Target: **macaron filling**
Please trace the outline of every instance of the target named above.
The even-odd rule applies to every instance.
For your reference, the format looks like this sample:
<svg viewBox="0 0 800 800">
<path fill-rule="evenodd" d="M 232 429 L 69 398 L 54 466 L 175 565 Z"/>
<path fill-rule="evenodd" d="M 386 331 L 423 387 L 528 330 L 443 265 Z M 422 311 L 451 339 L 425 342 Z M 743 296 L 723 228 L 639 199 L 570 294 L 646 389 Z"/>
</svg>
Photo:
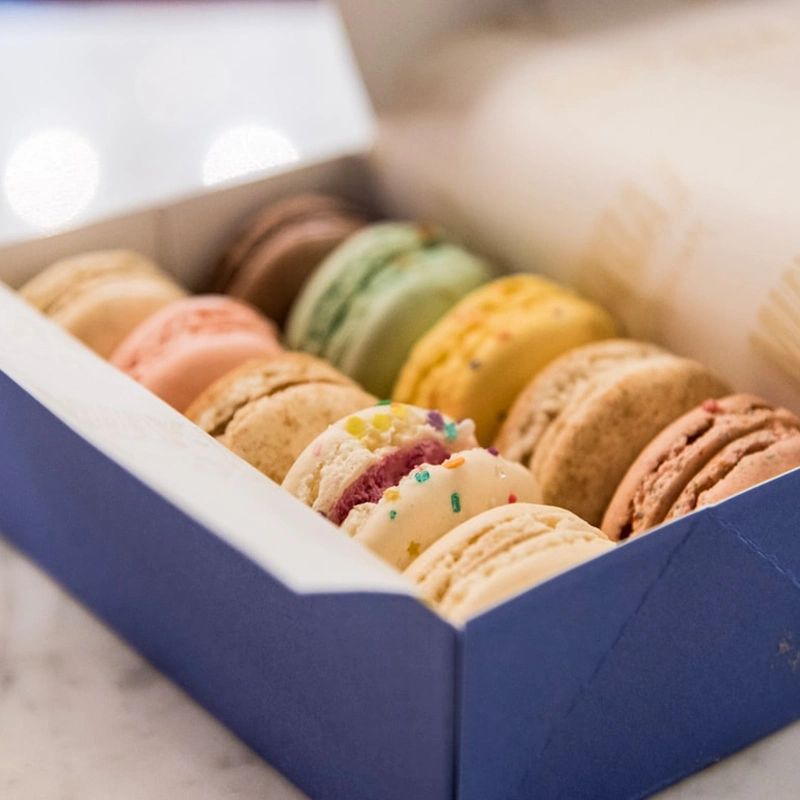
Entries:
<svg viewBox="0 0 800 800">
<path fill-rule="evenodd" d="M 440 441 L 433 439 L 426 439 L 409 446 L 396 450 L 368 469 L 347 487 L 339 498 L 328 511 L 327 518 L 335 524 L 340 525 L 354 507 L 363 503 L 377 503 L 381 498 L 385 490 L 396 485 L 415 468 L 424 463 L 438 465 L 448 459 L 452 454 Z"/>
</svg>

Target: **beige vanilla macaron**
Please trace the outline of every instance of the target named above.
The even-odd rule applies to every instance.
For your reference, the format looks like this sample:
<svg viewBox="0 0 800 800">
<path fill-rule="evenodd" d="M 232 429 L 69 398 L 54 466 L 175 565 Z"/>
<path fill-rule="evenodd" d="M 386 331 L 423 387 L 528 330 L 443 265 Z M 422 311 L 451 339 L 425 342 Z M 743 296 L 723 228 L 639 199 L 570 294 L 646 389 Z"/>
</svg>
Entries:
<svg viewBox="0 0 800 800">
<path fill-rule="evenodd" d="M 425 409 L 405 404 L 382 402 L 377 405 L 354 413 L 334 423 L 312 441 L 298 457 L 282 483 L 284 489 L 336 525 L 341 525 L 354 508 L 363 503 L 378 501 L 385 490 L 396 486 L 400 479 L 422 464 L 440 464 L 457 452 L 477 446 L 472 420 L 455 421 L 435 410 Z"/>
<path fill-rule="evenodd" d="M 613 549 L 615 545 L 599 530 L 565 509 L 529 503 L 515 503 L 494 508 L 477 515 L 452 530 L 433 544 L 405 570 L 404 575 L 418 588 L 421 599 L 432 606 L 444 617 L 456 625 L 462 625 L 470 618 L 568 569 Z"/>
<path fill-rule="evenodd" d="M 401 478 L 397 484 L 385 490 L 379 499 L 357 505 L 350 512 L 341 527 L 358 542 L 367 547 L 397 569 L 403 570 L 439 538 L 461 523 L 490 508 L 515 502 L 538 502 L 541 494 L 529 469 L 482 448 L 473 448 L 458 452 L 440 464 L 423 463 Z"/>
<path fill-rule="evenodd" d="M 126 336 L 146 318 L 168 304 L 185 296 L 186 292 L 156 264 L 145 256 L 130 250 L 119 249 L 86 252 L 54 262 L 19 289 L 20 296 L 104 358 L 108 358 Z"/>
<path fill-rule="evenodd" d="M 729 386 L 703 364 L 647 343 L 621 339 L 611 339 L 575 348 L 547 365 L 525 388 L 517 398 L 494 443 L 500 454 L 529 466 L 541 487 L 544 503 L 567 508 L 591 524 L 598 526 L 617 486 L 640 451 L 666 425 L 706 399 L 728 394 Z"/>
<path fill-rule="evenodd" d="M 538 502 L 540 494 L 530 470 L 476 445 L 472 420 L 456 422 L 437 411 L 390 402 L 359 411 L 327 427 L 303 451 L 284 478 L 283 487 L 397 569 L 403 570 L 436 540 L 467 519 L 487 509 L 515 501 Z"/>
<path fill-rule="evenodd" d="M 377 399 L 326 362 L 306 354 L 288 352 L 269 358 L 251 360 L 220 378 L 194 400 L 185 413 L 188 418 L 274 481 L 280 483 L 296 459 L 309 443 L 331 424 L 339 419 L 376 403 Z"/>
</svg>

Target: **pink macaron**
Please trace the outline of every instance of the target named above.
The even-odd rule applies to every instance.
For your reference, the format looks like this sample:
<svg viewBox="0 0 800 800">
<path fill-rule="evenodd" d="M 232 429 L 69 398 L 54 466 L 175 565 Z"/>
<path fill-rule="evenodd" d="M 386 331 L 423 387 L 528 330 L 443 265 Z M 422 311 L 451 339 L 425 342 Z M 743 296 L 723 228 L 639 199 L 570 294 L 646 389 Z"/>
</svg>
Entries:
<svg viewBox="0 0 800 800">
<path fill-rule="evenodd" d="M 214 381 L 250 358 L 274 356 L 282 352 L 275 325 L 249 305 L 234 298 L 216 295 L 198 295 L 173 302 L 149 317 L 130 333 L 112 354 L 110 362 L 182 413 L 195 398 Z"/>
</svg>

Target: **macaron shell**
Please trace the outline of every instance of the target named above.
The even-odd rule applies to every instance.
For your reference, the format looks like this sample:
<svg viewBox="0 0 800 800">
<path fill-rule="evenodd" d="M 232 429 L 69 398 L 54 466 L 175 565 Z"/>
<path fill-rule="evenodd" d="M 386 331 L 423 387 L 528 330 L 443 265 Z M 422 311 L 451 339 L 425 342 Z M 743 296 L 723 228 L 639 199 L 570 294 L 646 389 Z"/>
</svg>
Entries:
<svg viewBox="0 0 800 800">
<path fill-rule="evenodd" d="M 460 624 L 502 602 L 567 570 L 614 549 L 612 542 L 598 538 L 585 538 L 579 534 L 565 534 L 558 536 L 547 534 L 545 538 L 527 547 L 509 552 L 507 558 L 492 565 L 489 575 L 477 576 L 463 587 L 441 606 L 440 611 L 456 624 Z"/>
<path fill-rule="evenodd" d="M 643 358 L 666 355 L 666 350 L 649 343 L 625 339 L 608 339 L 577 347 L 553 360 L 530 381 L 517 397 L 494 442 L 494 446 L 506 457 L 528 465 L 546 432 L 576 395 L 605 370 L 618 369 L 632 363 L 640 363 Z"/>
<path fill-rule="evenodd" d="M 250 332 L 233 332 L 221 337 L 207 337 L 193 341 L 188 338 L 164 351 L 158 358 L 137 371 L 137 380 L 155 394 L 181 412 L 210 384 L 246 360 L 279 353 L 278 346 Z"/>
<path fill-rule="evenodd" d="M 327 344 L 324 356 L 346 373 L 378 396 L 389 397 L 399 372 L 417 340 L 465 295 L 490 279 L 490 272 L 483 262 L 458 248 L 443 244 L 433 248 L 419 250 L 391 263 L 349 304 L 346 318 Z"/>
<path fill-rule="evenodd" d="M 311 441 L 331 424 L 342 417 L 374 404 L 378 399 L 356 386 L 319 383 L 288 387 L 277 394 L 254 401 L 236 414 L 219 441 L 277 483 L 281 483 L 298 456 Z"/>
<path fill-rule="evenodd" d="M 693 509 L 718 502 L 800 466 L 800 430 L 797 435 L 762 446 L 755 435 L 748 437 L 749 441 L 740 443 L 740 447 L 752 447 L 751 451 L 744 455 L 733 452 L 728 448 L 717 456 L 711 464 L 697 476 L 696 481 L 683 492 L 670 511 L 666 519 L 673 519 Z"/>
<path fill-rule="evenodd" d="M 421 465 L 392 489 L 386 491 L 379 502 L 363 504 L 354 508 L 342 524 L 343 529 L 394 567 L 403 570 L 435 541 L 458 524 L 487 509 L 517 501 L 535 503 L 540 501 L 540 492 L 530 471 L 521 465 L 508 461 L 481 448 L 461 451 L 440 465 Z"/>
<path fill-rule="evenodd" d="M 310 219 L 342 215 L 355 218 L 359 215 L 345 202 L 337 197 L 321 194 L 301 194 L 278 200 L 270 203 L 253 217 L 248 220 L 228 247 L 219 265 L 210 276 L 208 293 L 219 293 L 224 291 L 234 277 L 242 263 L 246 261 L 249 254 L 257 249 L 264 241 L 269 239 L 282 230 Z"/>
<path fill-rule="evenodd" d="M 461 249 L 443 242 L 435 231 L 426 226 L 407 223 L 378 223 L 362 230 L 334 252 L 314 274 L 298 299 L 287 326 L 287 339 L 290 345 L 325 358 L 374 394 L 384 397 L 389 395 L 402 365 L 416 340 L 463 296 L 489 279 L 492 273 L 484 262 Z"/>
<path fill-rule="evenodd" d="M 667 354 L 660 357 L 647 358 L 600 374 L 596 382 L 588 382 L 549 427 L 533 455 L 530 466 L 541 488 L 545 503 L 566 508 L 593 525 L 599 525 L 617 486 L 642 449 L 666 425 L 707 398 L 721 396 L 729 391 L 728 386 L 704 366 L 694 361 Z"/>
<path fill-rule="evenodd" d="M 186 292 L 147 258 L 131 251 L 115 250 L 86 253 L 56 262 L 20 289 L 20 295 L 102 357 L 107 359 L 127 335 L 149 316 L 165 306 L 185 296 Z"/>
<path fill-rule="evenodd" d="M 611 538 L 616 540 L 660 523 L 664 520 L 681 493 L 699 471 L 721 450 L 740 436 L 759 429 L 772 413 L 772 408 L 753 395 L 728 396 L 712 404 L 706 402 L 682 415 L 657 434 L 639 454 L 620 482 L 605 513 L 601 527 Z"/>
<path fill-rule="evenodd" d="M 462 385 L 468 380 L 469 373 L 464 370 L 464 363 L 469 367 L 475 351 L 483 345 L 486 331 L 493 319 L 502 323 L 501 314 L 519 314 L 520 309 L 528 310 L 535 303 L 558 294 L 560 287 L 549 281 L 533 276 L 526 277 L 514 276 L 495 280 L 464 298 L 417 343 L 398 378 L 392 395 L 402 402 L 409 402 L 400 398 L 436 398 L 447 386 L 454 398 L 467 391 Z"/>
<path fill-rule="evenodd" d="M 800 439 L 800 420 L 785 409 L 776 409 L 762 399 L 753 395 L 739 394 L 704 402 L 676 419 L 651 440 L 632 464 L 617 488 L 603 518 L 602 527 L 612 540 L 623 539 L 646 531 L 668 519 L 687 513 L 699 505 L 723 499 L 727 490 L 733 493 L 748 487 L 744 480 L 774 477 L 775 471 L 788 464 L 795 466 L 791 459 L 797 457 L 797 446 Z"/>
<path fill-rule="evenodd" d="M 353 382 L 325 362 L 305 354 L 286 352 L 272 358 L 251 361 L 228 373 L 205 390 L 186 411 L 186 416 L 234 452 L 274 481 L 280 483 L 296 459 L 306 446 L 329 425 L 347 415 L 376 403 L 378 399 L 365 392 Z"/>
<path fill-rule="evenodd" d="M 303 353 L 285 351 L 273 357 L 256 359 L 245 362 L 209 386 L 187 409 L 185 415 L 209 434 L 215 436 L 222 435 L 235 416 L 246 406 L 265 397 L 269 397 L 294 386 L 320 383 L 335 385 L 354 386 L 353 382 L 326 362 Z"/>
<path fill-rule="evenodd" d="M 246 226 L 229 248 L 212 274 L 207 291 L 224 293 L 249 301 L 282 327 L 285 323 L 289 310 L 305 280 L 333 250 L 366 223 L 348 204 L 336 198 L 323 195 L 300 195 L 271 204 Z"/>
<path fill-rule="evenodd" d="M 321 264 L 306 284 L 291 310 L 286 329 L 286 337 L 289 347 L 324 357 L 327 341 L 343 318 L 343 309 L 361 292 L 363 285 L 395 258 L 418 249 L 434 235 L 430 229 L 405 223 L 379 223 L 367 227 L 348 239 Z"/>
<path fill-rule="evenodd" d="M 438 609 L 439 613 L 458 625 L 490 607 L 560 572 L 614 548 L 613 544 L 598 530 L 564 509 L 530 503 L 519 503 L 495 508 L 482 513 L 453 529 L 428 548 L 404 573 L 419 589 L 421 598 Z"/>
<path fill-rule="evenodd" d="M 434 441 L 451 453 L 477 446 L 471 421 L 467 420 L 456 423 L 435 412 L 400 403 L 373 406 L 354 413 L 334 423 L 312 441 L 295 461 L 282 483 L 283 488 L 309 506 L 326 516 L 352 483 L 370 469 L 379 465 L 388 457 L 400 450 L 412 447 L 421 442 Z"/>
<path fill-rule="evenodd" d="M 486 446 L 492 442 L 518 394 L 539 370 L 563 352 L 586 342 L 616 336 L 617 329 L 612 319 L 603 309 L 549 281 L 529 275 L 518 275 L 496 280 L 468 295 L 417 343 L 401 373 L 393 393 L 394 399 L 441 409 L 455 418 L 470 417 L 475 421 L 478 440 Z"/>
<path fill-rule="evenodd" d="M 232 298 L 208 295 L 199 295 L 173 303 L 148 318 L 129 335 L 112 356 L 111 362 L 182 413 L 207 386 L 250 358 L 275 356 L 282 352 L 274 326 L 249 306 Z"/>
<path fill-rule="evenodd" d="M 336 218 L 308 219 L 278 233 L 272 239 L 265 242 L 249 255 L 249 260 L 231 281 L 224 293 L 244 299 L 253 304 L 280 326 L 284 326 L 291 307 L 305 281 L 332 251 L 363 225 L 362 221 Z"/>
<path fill-rule="evenodd" d="M 153 279 L 130 277 L 115 284 L 108 283 L 93 288 L 92 292 L 76 299 L 72 305 L 64 308 L 52 318 L 102 357 L 108 359 L 129 333 L 150 316 L 171 303 L 185 296 L 185 292 L 175 285 Z"/>
<path fill-rule="evenodd" d="M 19 289 L 19 295 L 33 306 L 47 314 L 58 308 L 61 303 L 70 303 L 69 292 L 82 292 L 86 284 L 94 280 L 104 280 L 110 276 L 126 276 L 132 274 L 146 274 L 166 277 L 152 260 L 143 255 L 131 250 L 118 249 L 89 251 L 55 261 L 32 278 Z"/>
</svg>

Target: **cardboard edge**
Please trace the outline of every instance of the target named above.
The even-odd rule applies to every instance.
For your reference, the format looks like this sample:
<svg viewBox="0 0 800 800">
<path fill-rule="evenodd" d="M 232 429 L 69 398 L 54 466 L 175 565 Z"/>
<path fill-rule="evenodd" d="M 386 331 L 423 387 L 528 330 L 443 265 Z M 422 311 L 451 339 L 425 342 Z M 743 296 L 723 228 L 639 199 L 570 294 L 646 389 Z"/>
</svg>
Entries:
<svg viewBox="0 0 800 800">
<path fill-rule="evenodd" d="M 264 204 L 285 194 L 311 190 L 335 192 L 371 208 L 378 206 L 377 195 L 366 162 L 370 150 L 353 149 L 310 161 L 194 192 L 184 192 L 154 205 L 135 207 L 123 213 L 112 213 L 90 223 L 47 236 L 0 243 L 1 280 L 14 290 L 53 261 L 84 251 L 130 247 L 155 260 L 189 288 L 196 288 L 206 271 L 244 220 Z"/>
</svg>

